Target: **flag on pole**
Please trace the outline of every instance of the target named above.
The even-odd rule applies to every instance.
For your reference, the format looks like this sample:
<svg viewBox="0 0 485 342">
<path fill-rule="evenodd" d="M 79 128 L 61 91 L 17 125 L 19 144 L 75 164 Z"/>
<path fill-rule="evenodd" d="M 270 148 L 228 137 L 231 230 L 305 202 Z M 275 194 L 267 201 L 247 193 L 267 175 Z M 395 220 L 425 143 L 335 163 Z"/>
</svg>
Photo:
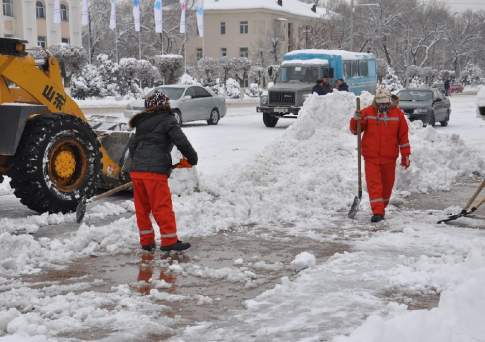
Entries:
<svg viewBox="0 0 485 342">
<path fill-rule="evenodd" d="M 181 13 L 180 26 L 180 33 L 186 33 L 186 19 L 187 1 L 185 0 L 180 0 Z"/>
<path fill-rule="evenodd" d="M 200 37 L 203 37 L 204 35 L 204 0 L 197 0 L 196 9 L 196 15 L 198 32 Z"/>
<path fill-rule="evenodd" d="M 115 30 L 117 25 L 116 8 L 116 0 L 111 0 L 111 11 L 109 27 L 111 30 Z"/>
<path fill-rule="evenodd" d="M 162 33 L 163 31 L 163 19 L 162 0 L 155 0 L 154 5 L 154 10 L 155 28 L 155 32 L 158 33 Z"/>
<path fill-rule="evenodd" d="M 53 23 L 56 24 L 60 24 L 61 22 L 61 13 L 60 4 L 60 0 L 54 0 L 54 10 Z"/>
<path fill-rule="evenodd" d="M 135 30 L 136 32 L 140 32 L 140 0 L 133 0 L 133 11 Z"/>
<path fill-rule="evenodd" d="M 88 0 L 83 0 L 82 9 L 81 16 L 82 14 L 82 25 L 85 26 L 89 24 L 89 7 Z"/>
</svg>

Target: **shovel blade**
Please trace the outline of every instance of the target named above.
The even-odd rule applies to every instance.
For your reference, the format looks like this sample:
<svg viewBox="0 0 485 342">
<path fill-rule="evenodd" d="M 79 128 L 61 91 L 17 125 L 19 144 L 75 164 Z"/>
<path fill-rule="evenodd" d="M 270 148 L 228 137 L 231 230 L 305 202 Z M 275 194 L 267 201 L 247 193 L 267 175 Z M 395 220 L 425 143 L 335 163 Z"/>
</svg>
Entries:
<svg viewBox="0 0 485 342">
<path fill-rule="evenodd" d="M 86 211 L 86 200 L 83 196 L 79 202 L 76 208 L 76 221 L 77 223 L 81 223 L 85 215 Z"/>
<path fill-rule="evenodd" d="M 360 205 L 360 203 L 361 199 L 357 196 L 355 197 L 349 212 L 348 215 L 349 218 L 351 219 L 355 219 L 355 217 L 359 209 Z"/>
</svg>

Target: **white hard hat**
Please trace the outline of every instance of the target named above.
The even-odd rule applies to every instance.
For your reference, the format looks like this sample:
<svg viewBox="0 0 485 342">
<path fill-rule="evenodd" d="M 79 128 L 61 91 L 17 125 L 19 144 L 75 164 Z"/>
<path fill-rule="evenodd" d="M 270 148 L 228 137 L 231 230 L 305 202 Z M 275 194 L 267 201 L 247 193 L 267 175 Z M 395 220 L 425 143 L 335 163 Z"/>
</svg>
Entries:
<svg viewBox="0 0 485 342">
<path fill-rule="evenodd" d="M 376 90 L 375 101 L 377 104 L 386 103 L 391 103 L 391 94 L 389 90 L 384 88 L 380 88 Z"/>
</svg>

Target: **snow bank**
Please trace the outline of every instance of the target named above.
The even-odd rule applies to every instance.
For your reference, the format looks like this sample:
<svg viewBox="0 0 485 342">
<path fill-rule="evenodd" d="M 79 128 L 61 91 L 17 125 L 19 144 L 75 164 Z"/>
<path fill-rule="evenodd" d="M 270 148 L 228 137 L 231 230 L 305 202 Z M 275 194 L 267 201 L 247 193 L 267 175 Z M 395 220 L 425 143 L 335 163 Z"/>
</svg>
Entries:
<svg viewBox="0 0 485 342">
<path fill-rule="evenodd" d="M 368 318 L 363 325 L 358 328 L 348 337 L 337 337 L 334 342 L 385 342 L 389 341 L 398 342 L 418 341 L 441 342 L 483 341 L 485 336 L 485 327 L 483 323 L 483 314 L 485 306 L 485 267 L 474 268 L 474 273 L 466 274 L 467 277 L 461 279 L 458 285 L 442 292 L 438 307 L 431 310 L 425 310 L 407 311 L 406 305 L 397 305 L 393 303 L 389 305 L 391 313 L 388 317 L 373 315 Z M 483 254 L 478 261 L 483 265 Z M 463 269 L 458 275 L 464 276 Z"/>
</svg>

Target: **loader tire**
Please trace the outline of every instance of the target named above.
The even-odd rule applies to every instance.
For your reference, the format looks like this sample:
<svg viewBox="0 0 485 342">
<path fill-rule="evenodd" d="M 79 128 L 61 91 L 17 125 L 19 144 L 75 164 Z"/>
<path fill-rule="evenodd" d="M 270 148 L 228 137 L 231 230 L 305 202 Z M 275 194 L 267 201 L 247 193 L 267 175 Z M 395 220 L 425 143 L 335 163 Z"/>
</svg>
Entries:
<svg viewBox="0 0 485 342">
<path fill-rule="evenodd" d="M 46 212 L 53 213 L 60 212 L 65 213 L 74 211 L 81 197 L 85 196 L 89 198 L 94 195 L 101 165 L 100 145 L 96 135 L 88 124 L 76 117 L 63 114 L 51 114 L 38 116 L 28 121 L 14 159 L 14 163 L 8 175 L 12 178 L 11 183 L 15 195 L 20 199 L 21 203 L 33 210 L 42 213 Z"/>
</svg>

